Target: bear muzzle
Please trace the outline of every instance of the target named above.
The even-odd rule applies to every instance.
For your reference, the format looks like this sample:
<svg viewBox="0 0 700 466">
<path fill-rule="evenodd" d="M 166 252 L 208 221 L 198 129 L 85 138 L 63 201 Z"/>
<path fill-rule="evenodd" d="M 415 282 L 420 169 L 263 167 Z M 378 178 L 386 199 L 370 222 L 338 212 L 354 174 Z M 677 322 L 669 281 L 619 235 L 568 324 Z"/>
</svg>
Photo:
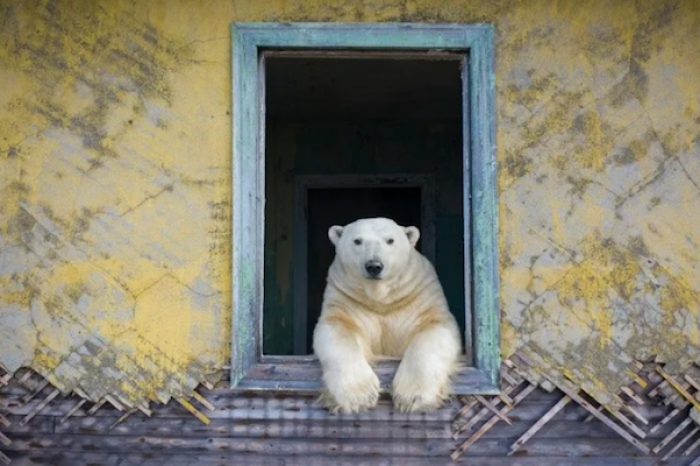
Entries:
<svg viewBox="0 0 700 466">
<path fill-rule="evenodd" d="M 384 266 L 382 262 L 377 260 L 372 260 L 365 262 L 364 267 L 368 278 L 373 279 L 380 279 L 381 274 L 384 269 Z"/>
</svg>

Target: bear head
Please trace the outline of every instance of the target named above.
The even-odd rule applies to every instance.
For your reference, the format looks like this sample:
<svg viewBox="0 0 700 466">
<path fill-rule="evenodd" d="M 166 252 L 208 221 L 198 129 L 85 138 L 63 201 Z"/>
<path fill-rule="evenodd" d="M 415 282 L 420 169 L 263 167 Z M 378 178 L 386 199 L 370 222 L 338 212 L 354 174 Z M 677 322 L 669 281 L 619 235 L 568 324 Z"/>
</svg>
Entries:
<svg viewBox="0 0 700 466">
<path fill-rule="evenodd" d="M 413 226 L 404 227 L 387 218 L 368 218 L 358 220 L 345 226 L 332 226 L 328 232 L 330 240 L 335 246 L 336 252 L 336 259 L 340 261 L 345 271 L 368 280 L 380 280 L 392 278 L 404 270 L 412 252 L 416 245 L 420 236 L 419 229 Z"/>
</svg>

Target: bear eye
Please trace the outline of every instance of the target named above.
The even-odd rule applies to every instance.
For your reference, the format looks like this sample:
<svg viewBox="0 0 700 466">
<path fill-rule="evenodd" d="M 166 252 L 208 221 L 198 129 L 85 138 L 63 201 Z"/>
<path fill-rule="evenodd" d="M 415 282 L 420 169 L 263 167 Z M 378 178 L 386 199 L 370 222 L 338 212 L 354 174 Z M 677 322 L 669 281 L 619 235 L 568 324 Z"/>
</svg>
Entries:
<svg viewBox="0 0 700 466">
<path fill-rule="evenodd" d="M 390 238 L 386 240 L 387 244 L 392 245 L 394 243 L 394 239 L 392 238 Z"/>
<path fill-rule="evenodd" d="M 362 241 L 360 238 L 356 238 L 354 241 L 354 244 L 359 245 L 363 242 Z"/>
</svg>

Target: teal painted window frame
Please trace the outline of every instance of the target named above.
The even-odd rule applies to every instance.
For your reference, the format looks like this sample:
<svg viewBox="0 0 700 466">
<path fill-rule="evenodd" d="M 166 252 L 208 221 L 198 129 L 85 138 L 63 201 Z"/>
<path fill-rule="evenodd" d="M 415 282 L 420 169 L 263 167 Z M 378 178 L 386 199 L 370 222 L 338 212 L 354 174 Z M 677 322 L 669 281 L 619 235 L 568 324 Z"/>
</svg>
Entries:
<svg viewBox="0 0 700 466">
<path fill-rule="evenodd" d="M 471 365 L 463 369 L 455 379 L 454 394 L 500 394 L 500 333 L 495 125 L 494 27 L 490 24 L 342 23 L 232 23 L 233 132 L 232 307 L 231 388 L 248 391 L 268 390 L 300 392 L 318 392 L 321 387 L 320 366 L 313 356 L 270 356 L 262 354 L 262 315 L 263 305 L 265 168 L 264 85 L 264 60 L 261 52 L 268 50 L 330 51 L 334 50 L 410 52 L 441 51 L 463 53 L 463 139 L 465 246 L 465 291 L 467 314 L 466 340 L 471 343 Z M 388 391 L 398 362 L 394 360 L 382 360 L 375 365 L 384 391 Z"/>
</svg>

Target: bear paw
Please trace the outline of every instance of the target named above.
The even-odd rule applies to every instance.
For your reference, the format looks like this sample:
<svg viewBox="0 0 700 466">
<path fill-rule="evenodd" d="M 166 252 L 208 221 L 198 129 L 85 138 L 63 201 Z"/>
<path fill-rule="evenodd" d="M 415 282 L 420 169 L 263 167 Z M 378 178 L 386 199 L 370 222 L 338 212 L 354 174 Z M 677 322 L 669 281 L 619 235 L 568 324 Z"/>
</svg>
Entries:
<svg viewBox="0 0 700 466">
<path fill-rule="evenodd" d="M 393 386 L 392 397 L 395 408 L 402 412 L 431 411 L 441 407 L 447 397 L 446 395 L 449 391 L 446 382 L 441 383 L 437 380 L 428 378 L 424 376 L 411 373 L 399 367 L 393 382 Z"/>
<path fill-rule="evenodd" d="M 336 372 L 331 372 L 324 376 L 326 388 L 321 399 L 331 412 L 354 413 L 374 407 L 378 403 L 380 383 L 378 378 L 368 363 Z"/>
</svg>

